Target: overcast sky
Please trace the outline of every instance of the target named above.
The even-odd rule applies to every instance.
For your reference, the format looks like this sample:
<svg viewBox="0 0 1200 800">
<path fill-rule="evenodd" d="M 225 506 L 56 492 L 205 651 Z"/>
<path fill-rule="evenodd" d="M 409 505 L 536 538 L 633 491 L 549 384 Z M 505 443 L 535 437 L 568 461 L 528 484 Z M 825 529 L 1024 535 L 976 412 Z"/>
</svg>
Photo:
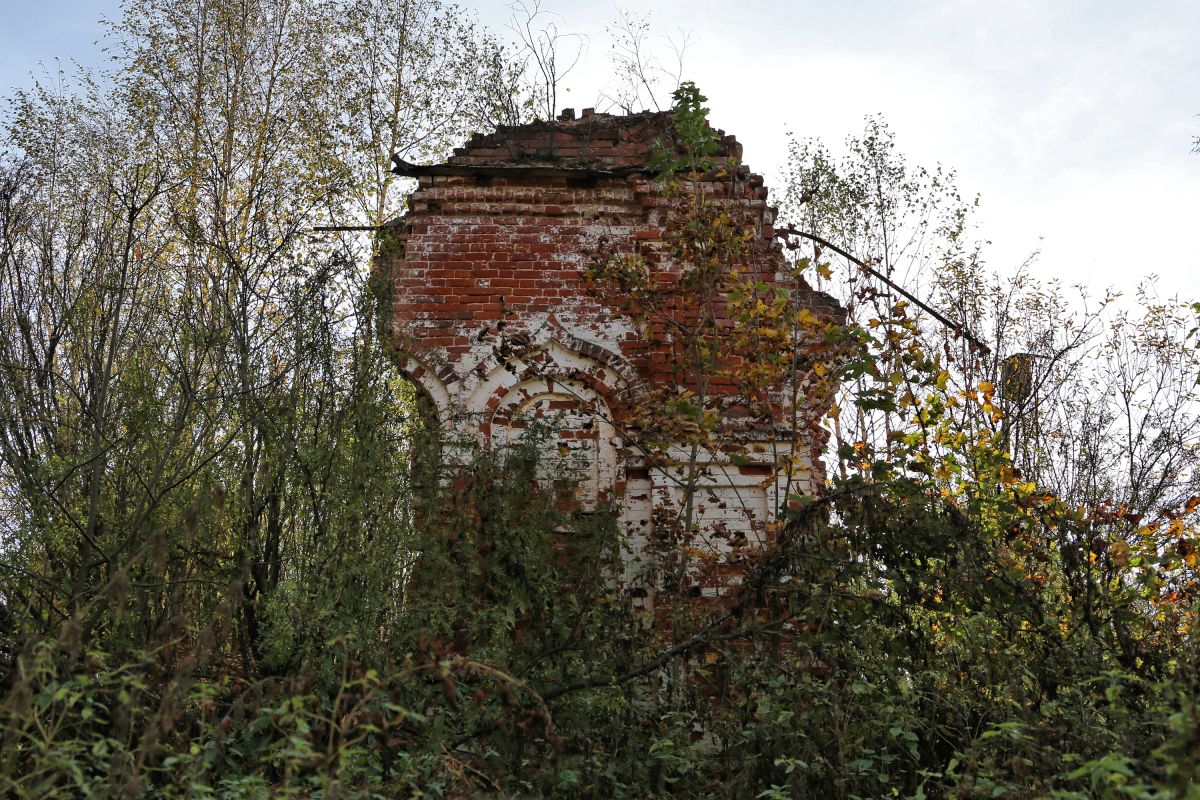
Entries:
<svg viewBox="0 0 1200 800">
<path fill-rule="evenodd" d="M 1200 155 L 1189 152 L 1200 122 L 1200 0 L 1121 2 L 930 0 L 898 1 L 650 0 L 651 25 L 659 31 L 690 30 L 684 73 L 708 95 L 714 123 L 740 138 L 748 164 L 772 180 L 785 160 L 786 129 L 835 145 L 861 129 L 865 115 L 882 113 L 911 161 L 956 168 L 964 194 L 981 194 L 980 233 L 991 242 L 989 263 L 1003 272 L 1016 267 L 1030 251 L 1041 249 L 1036 274 L 1092 287 L 1130 290 L 1145 274 L 1159 274 L 1159 294 L 1200 300 Z M 120 13 L 111 0 L 0 0 L 0 88 L 28 84 L 28 74 L 56 57 L 98 64 L 101 16 Z M 603 28 L 617 15 L 612 3 L 543 0 L 561 14 L 560 28 L 589 36 L 583 64 L 567 78 L 561 106 L 591 107 L 607 78 L 609 41 Z M 503 33 L 507 2 L 466 2 L 488 26 Z"/>
</svg>

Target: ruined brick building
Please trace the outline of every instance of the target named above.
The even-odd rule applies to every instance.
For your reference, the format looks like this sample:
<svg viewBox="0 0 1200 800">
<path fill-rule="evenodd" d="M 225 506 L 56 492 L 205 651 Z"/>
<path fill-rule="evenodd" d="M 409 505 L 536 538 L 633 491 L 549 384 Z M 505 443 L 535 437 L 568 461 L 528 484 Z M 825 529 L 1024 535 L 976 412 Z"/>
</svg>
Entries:
<svg viewBox="0 0 1200 800">
<path fill-rule="evenodd" d="M 655 149 L 670 141 L 671 112 L 616 116 L 585 111 L 577 120 L 569 109 L 555 121 L 506 128 L 472 138 L 445 163 L 423 167 L 400 162 L 395 172 L 419 180 L 406 214 L 391 229 L 390 243 L 376 268 L 390 291 L 394 341 L 404 373 L 418 385 L 450 452 L 472 445 L 497 446 L 516 440 L 538 421 L 549 432 L 542 444 L 545 460 L 569 475 L 576 508 L 586 512 L 606 498 L 619 502 L 634 554 L 639 551 L 655 517 L 679 505 L 680 489 L 672 458 L 652 457 L 637 445 L 637 432 L 627 424 L 631 400 L 661 377 L 662 362 L 642 331 L 610 299 L 587 290 L 582 274 L 588 254 L 609 246 L 633 253 L 653 252 L 664 236 L 664 211 L 672 203 L 651 166 Z M 745 445 L 736 460 L 716 448 L 705 452 L 704 502 L 697 507 L 697 524 L 737 529 L 751 542 L 761 540 L 789 491 L 814 491 L 824 479 L 820 458 L 826 439 L 814 421 L 827 409 L 815 408 L 801 436 L 782 441 L 774 429 L 739 433 Z M 713 196 L 754 221 L 757 279 L 770 282 L 783 280 L 784 257 L 771 228 L 774 218 L 762 179 L 741 164 L 741 147 L 733 137 L 721 135 L 714 161 L 727 167 L 711 180 Z M 788 289 L 816 314 L 832 320 L 841 314 L 832 298 L 793 280 Z"/>
</svg>

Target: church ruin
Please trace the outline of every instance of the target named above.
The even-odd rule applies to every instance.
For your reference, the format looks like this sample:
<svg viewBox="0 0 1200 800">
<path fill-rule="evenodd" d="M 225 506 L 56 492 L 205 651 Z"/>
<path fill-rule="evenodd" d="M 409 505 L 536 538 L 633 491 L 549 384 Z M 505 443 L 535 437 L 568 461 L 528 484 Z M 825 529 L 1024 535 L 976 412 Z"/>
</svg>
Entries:
<svg viewBox="0 0 1200 800">
<path fill-rule="evenodd" d="M 555 121 L 508 127 L 472 138 L 443 164 L 421 166 L 398 162 L 395 172 L 419 181 L 406 213 L 393 227 L 376 269 L 389 291 L 393 339 L 403 372 L 418 385 L 450 457 L 474 446 L 501 447 L 539 426 L 543 458 L 565 481 L 576 511 L 587 513 L 606 500 L 618 504 L 633 553 L 641 552 L 658 515 L 669 514 L 681 504 L 677 458 L 653 456 L 641 447 L 628 413 L 638 393 L 662 378 L 662 355 L 612 299 L 588 290 L 583 274 L 588 254 L 609 246 L 631 253 L 653 253 L 665 235 L 665 212 L 675 200 L 666 193 L 652 165 L 655 148 L 670 140 L 672 113 L 598 114 L 588 109 L 577 119 L 569 109 Z M 738 457 L 717 446 L 703 452 L 703 501 L 696 506 L 695 525 L 720 527 L 753 544 L 761 544 L 791 493 L 815 493 L 824 480 L 821 456 L 827 440 L 818 423 L 828 409 L 822 401 L 807 409 L 808 418 L 786 442 L 776 430 L 739 430 Z M 761 282 L 786 282 L 792 297 L 822 319 L 841 320 L 843 313 L 832 298 L 786 275 L 784 255 L 773 234 L 774 215 L 762 179 L 741 163 L 741 144 L 720 132 L 714 162 L 733 166 L 711 177 L 707 192 L 754 223 L 753 268 Z M 720 594 L 720 586 L 709 584 L 703 593 Z M 632 566 L 626 580 L 639 580 Z"/>
</svg>

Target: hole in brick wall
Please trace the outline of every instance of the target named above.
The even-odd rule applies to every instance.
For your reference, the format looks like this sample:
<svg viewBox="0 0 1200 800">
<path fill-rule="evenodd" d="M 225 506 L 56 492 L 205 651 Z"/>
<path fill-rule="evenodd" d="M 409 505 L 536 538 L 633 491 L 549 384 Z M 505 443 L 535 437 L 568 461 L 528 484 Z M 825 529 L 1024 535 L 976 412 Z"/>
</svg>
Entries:
<svg viewBox="0 0 1200 800">
<path fill-rule="evenodd" d="M 594 188 L 597 184 L 597 179 L 593 176 L 582 176 L 578 177 L 567 177 L 566 184 L 568 188 Z"/>
</svg>

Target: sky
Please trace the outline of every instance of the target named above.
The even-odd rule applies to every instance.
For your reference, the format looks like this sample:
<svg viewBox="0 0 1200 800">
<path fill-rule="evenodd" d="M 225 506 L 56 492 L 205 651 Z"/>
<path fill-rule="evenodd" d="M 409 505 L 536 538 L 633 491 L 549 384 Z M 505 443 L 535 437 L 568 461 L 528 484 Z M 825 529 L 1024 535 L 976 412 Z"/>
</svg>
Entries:
<svg viewBox="0 0 1200 800">
<path fill-rule="evenodd" d="M 1039 278 L 1087 286 L 1094 296 L 1111 287 L 1129 294 L 1146 276 L 1157 275 L 1156 294 L 1200 301 L 1200 154 L 1191 153 L 1192 138 L 1200 135 L 1200 3 L 1195 0 L 1040 0 L 650 0 L 637 6 L 657 33 L 689 32 L 683 78 L 695 81 L 708 98 L 714 124 L 739 137 L 747 163 L 774 185 L 786 160 L 786 132 L 820 139 L 835 149 L 849 135 L 861 132 L 867 115 L 881 115 L 896 135 L 898 148 L 914 163 L 954 168 L 963 194 L 981 196 L 977 234 L 991 243 L 984 253 L 990 266 L 1003 274 L 1015 270 L 1034 250 L 1040 253 L 1030 271 Z M 0 94 L 29 83 L 29 74 L 55 68 L 55 57 L 94 66 L 102 63 L 100 18 L 121 13 L 112 0 L 0 0 Z M 580 64 L 565 80 L 559 106 L 592 107 L 610 78 L 608 26 L 618 15 L 615 3 L 580 0 L 543 0 L 561 31 L 584 34 L 587 44 Z M 497 0 L 462 0 L 487 25 L 508 40 L 509 3 Z"/>
</svg>

